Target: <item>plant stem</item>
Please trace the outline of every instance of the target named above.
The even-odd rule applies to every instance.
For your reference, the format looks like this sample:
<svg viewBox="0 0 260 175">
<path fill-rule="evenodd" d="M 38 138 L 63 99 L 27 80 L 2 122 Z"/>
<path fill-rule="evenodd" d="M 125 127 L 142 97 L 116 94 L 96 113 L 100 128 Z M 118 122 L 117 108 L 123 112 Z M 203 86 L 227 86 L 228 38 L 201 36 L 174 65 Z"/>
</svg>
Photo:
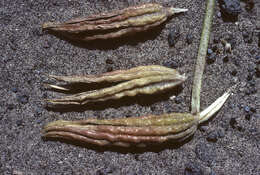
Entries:
<svg viewBox="0 0 260 175">
<path fill-rule="evenodd" d="M 213 14 L 214 12 L 215 0 L 208 0 L 207 6 L 206 9 L 206 13 L 204 19 L 203 26 L 198 53 L 197 58 L 195 70 L 193 83 L 192 94 L 192 98 L 191 105 L 192 109 L 191 112 L 192 114 L 196 114 L 200 112 L 200 95 L 202 80 L 203 72 L 204 70 L 206 57 L 208 45 L 210 34 L 212 23 Z"/>
</svg>

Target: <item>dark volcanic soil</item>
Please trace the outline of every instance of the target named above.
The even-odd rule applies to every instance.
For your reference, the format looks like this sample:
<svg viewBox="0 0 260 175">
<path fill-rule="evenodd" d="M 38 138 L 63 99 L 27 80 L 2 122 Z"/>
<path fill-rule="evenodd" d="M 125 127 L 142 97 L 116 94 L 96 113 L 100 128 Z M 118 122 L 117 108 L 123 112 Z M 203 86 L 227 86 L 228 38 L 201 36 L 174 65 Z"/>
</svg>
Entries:
<svg viewBox="0 0 260 175">
<path fill-rule="evenodd" d="M 201 96 L 202 110 L 208 106 L 226 90 L 234 84 L 239 83 L 239 87 L 233 96 L 229 98 L 227 102 L 217 115 L 197 131 L 192 139 L 178 145 L 174 144 L 160 145 L 141 150 L 133 148 L 128 149 L 104 148 L 61 141 L 43 140 L 41 130 L 47 123 L 60 119 L 73 120 L 93 117 L 102 118 L 116 118 L 124 116 L 137 116 L 149 114 L 160 114 L 166 112 L 189 112 L 193 72 L 201 31 L 203 18 L 205 11 L 205 2 L 200 0 L 186 0 L 164 1 L 164 5 L 190 9 L 187 13 L 176 16 L 171 19 L 164 25 L 154 30 L 122 40 L 104 42 L 93 44 L 72 43 L 41 31 L 41 23 L 49 21 L 63 21 L 76 17 L 122 8 L 139 3 L 139 1 L 111 0 L 100 1 L 72 0 L 8 0 L 0 2 L 1 47 L 0 56 L 0 89 L 0 174 L 130 174 L 200 174 L 260 174 L 260 159 L 259 128 L 260 124 L 259 109 L 260 100 L 259 96 L 259 58 L 260 54 L 258 34 L 255 30 L 260 19 L 260 4 L 259 0 L 254 0 L 256 4 L 250 12 L 246 10 L 245 1 L 241 2 L 242 11 L 239 15 L 236 22 L 225 22 L 220 16 L 220 7 L 216 5 L 210 45 L 213 50 L 220 49 L 221 53 L 217 54 L 212 58 L 215 62 L 206 65 Z M 67 112 L 47 110 L 42 100 L 48 97 L 52 97 L 60 94 L 42 89 L 42 84 L 48 81 L 43 73 L 62 75 L 87 74 L 97 74 L 106 72 L 110 70 L 126 69 L 141 65 L 157 64 L 162 65 L 166 64 L 174 66 L 189 77 L 183 86 L 183 90 L 177 94 L 178 100 L 169 100 L 170 94 L 160 94 L 152 97 L 146 96 L 128 98 L 118 101 L 93 105 L 81 110 L 74 111 L 67 108 Z M 170 47 L 167 40 L 169 31 L 174 27 L 179 28 L 180 36 L 174 47 Z M 231 40 L 232 48 L 232 54 L 223 52 L 223 47 L 219 39 Z M 187 34 L 193 34 L 192 44 L 187 44 L 186 39 Z M 113 60 L 113 64 L 106 64 L 107 59 Z"/>
</svg>

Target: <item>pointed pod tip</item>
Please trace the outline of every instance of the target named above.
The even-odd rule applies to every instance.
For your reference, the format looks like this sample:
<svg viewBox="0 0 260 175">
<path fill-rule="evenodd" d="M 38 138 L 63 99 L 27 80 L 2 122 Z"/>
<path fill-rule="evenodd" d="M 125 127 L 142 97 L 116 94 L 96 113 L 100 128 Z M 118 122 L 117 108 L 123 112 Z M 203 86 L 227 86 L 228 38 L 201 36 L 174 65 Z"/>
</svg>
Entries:
<svg viewBox="0 0 260 175">
<path fill-rule="evenodd" d="M 42 29 L 44 30 L 48 30 L 56 27 L 59 25 L 56 23 L 51 22 L 47 22 L 42 24 Z"/>
<path fill-rule="evenodd" d="M 179 8 L 172 8 L 174 7 L 170 8 L 170 9 L 173 14 L 187 12 L 188 10 L 189 9 Z"/>
</svg>

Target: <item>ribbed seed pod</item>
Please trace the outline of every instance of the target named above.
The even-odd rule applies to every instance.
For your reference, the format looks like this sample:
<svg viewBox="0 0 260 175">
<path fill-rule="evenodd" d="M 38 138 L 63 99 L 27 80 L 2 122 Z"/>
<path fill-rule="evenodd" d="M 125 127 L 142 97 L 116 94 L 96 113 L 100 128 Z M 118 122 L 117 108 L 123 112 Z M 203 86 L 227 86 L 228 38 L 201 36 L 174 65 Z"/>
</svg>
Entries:
<svg viewBox="0 0 260 175">
<path fill-rule="evenodd" d="M 114 82 L 122 82 L 116 85 L 102 89 L 89 91 L 67 96 L 59 99 L 47 99 L 47 102 L 54 105 L 64 105 L 68 104 L 81 105 L 91 102 L 103 101 L 111 99 L 117 99 L 121 98 L 125 96 L 134 96 L 140 94 L 152 94 L 164 91 L 182 83 L 187 79 L 184 75 L 180 75 L 178 71 L 176 70 L 156 65 L 151 66 L 142 66 L 134 68 L 127 70 L 123 70 L 111 72 L 95 76 L 91 75 L 81 76 L 55 76 L 51 75 L 48 77 L 58 80 L 64 81 L 68 83 L 87 83 Z M 64 87 L 55 85 L 45 84 L 45 87 L 61 90 L 73 90 Z"/>
<path fill-rule="evenodd" d="M 196 131 L 199 118 L 192 115 L 188 113 L 174 113 L 170 114 L 165 114 L 156 116 L 154 115 L 140 117 L 136 117 L 116 119 L 101 120 L 93 119 L 84 120 L 76 121 L 65 121 L 61 120 L 59 121 L 53 122 L 47 125 L 44 130 L 44 137 L 55 137 L 75 140 L 87 143 L 96 144 L 101 146 L 110 145 L 129 146 L 133 144 L 137 146 L 145 146 L 149 143 L 162 143 L 169 140 L 176 140 L 185 138 L 190 136 Z"/>
<path fill-rule="evenodd" d="M 64 23 L 44 23 L 42 27 L 46 30 L 54 31 L 63 33 L 66 36 L 71 39 L 87 41 L 98 39 L 103 39 L 114 38 L 118 37 L 132 34 L 138 32 L 144 31 L 159 25 L 163 23 L 166 19 L 174 14 L 187 11 L 187 9 L 173 8 L 163 7 L 162 5 L 155 3 L 149 3 L 141 5 L 129 7 L 122 10 L 115 11 L 108 13 L 103 13 L 86 17 L 81 18 L 77 18 Z"/>
<path fill-rule="evenodd" d="M 235 85 L 226 92 L 213 103 L 200 113 L 197 116 L 189 113 L 176 113 L 157 115 L 150 115 L 146 116 L 125 118 L 113 119 L 91 119 L 75 121 L 67 121 L 61 120 L 50 123 L 44 128 L 43 136 L 47 138 L 60 138 L 88 143 L 103 146 L 117 146 L 128 147 L 132 145 L 141 147 L 148 146 L 152 143 L 162 143 L 170 140 L 179 141 L 186 139 L 194 134 L 199 124 L 207 120 L 215 114 L 220 109 L 231 94 L 235 87 Z"/>
</svg>

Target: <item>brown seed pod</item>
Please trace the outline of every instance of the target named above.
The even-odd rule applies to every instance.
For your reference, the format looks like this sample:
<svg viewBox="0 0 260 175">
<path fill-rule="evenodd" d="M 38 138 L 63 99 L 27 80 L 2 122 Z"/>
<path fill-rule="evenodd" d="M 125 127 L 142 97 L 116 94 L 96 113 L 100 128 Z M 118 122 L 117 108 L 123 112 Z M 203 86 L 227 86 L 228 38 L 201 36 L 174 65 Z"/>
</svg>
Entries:
<svg viewBox="0 0 260 175">
<path fill-rule="evenodd" d="M 152 143 L 163 143 L 170 140 L 177 141 L 186 139 L 194 134 L 199 124 L 207 120 L 212 116 L 220 109 L 231 94 L 231 88 L 207 108 L 198 115 L 193 115 L 189 113 L 176 113 L 157 115 L 150 115 L 146 116 L 125 118 L 99 120 L 101 119 L 91 119 L 75 121 L 67 121 L 61 120 L 50 123 L 44 129 L 43 137 L 50 138 L 60 138 L 78 141 L 88 144 L 88 143 L 103 146 L 123 146 L 121 147 L 137 146 L 142 147 L 150 145 Z"/>
<path fill-rule="evenodd" d="M 55 137 L 71 139 L 85 142 L 102 146 L 111 145 L 129 146 L 134 143 L 137 146 L 144 146 L 148 143 L 162 143 L 169 140 L 176 140 L 181 139 L 187 137 L 191 135 L 195 132 L 197 127 L 198 119 L 190 114 L 185 114 L 173 113 L 171 114 L 165 114 L 157 116 L 152 115 L 148 116 L 127 118 L 107 120 L 101 120 L 93 119 L 77 121 L 64 121 L 62 120 L 51 123 L 46 126 L 44 130 L 44 137 Z"/>
<path fill-rule="evenodd" d="M 162 5 L 155 3 L 150 3 L 141 5 L 129 7 L 122 10 L 115 11 L 108 13 L 103 13 L 95 15 L 91 15 L 87 17 L 79 18 L 74 19 L 64 23 L 44 23 L 42 27 L 45 30 L 60 32 L 66 36 L 71 39 L 78 40 L 87 41 L 99 39 L 104 39 L 120 37 L 147 30 L 159 25 L 166 21 L 166 19 L 174 14 L 187 11 L 187 9 L 173 8 L 163 7 Z"/>
<path fill-rule="evenodd" d="M 134 68 L 127 70 L 121 70 L 107 73 L 95 76 L 91 75 L 81 76 L 55 76 L 51 75 L 48 77 L 58 80 L 64 81 L 68 83 L 87 83 L 114 82 L 122 82 L 118 84 L 111 87 L 79 93 L 74 95 L 67 96 L 63 98 L 59 99 L 47 99 L 47 102 L 54 105 L 63 105 L 67 104 L 82 105 L 91 102 L 103 101 L 111 99 L 117 99 L 121 98 L 125 96 L 134 96 L 138 94 L 152 94 L 167 90 L 176 86 L 182 83 L 186 80 L 186 76 L 182 75 L 176 70 L 156 65 L 150 66 L 142 66 Z M 73 90 L 59 86 L 55 85 L 45 84 L 45 87 L 61 90 Z"/>
</svg>

